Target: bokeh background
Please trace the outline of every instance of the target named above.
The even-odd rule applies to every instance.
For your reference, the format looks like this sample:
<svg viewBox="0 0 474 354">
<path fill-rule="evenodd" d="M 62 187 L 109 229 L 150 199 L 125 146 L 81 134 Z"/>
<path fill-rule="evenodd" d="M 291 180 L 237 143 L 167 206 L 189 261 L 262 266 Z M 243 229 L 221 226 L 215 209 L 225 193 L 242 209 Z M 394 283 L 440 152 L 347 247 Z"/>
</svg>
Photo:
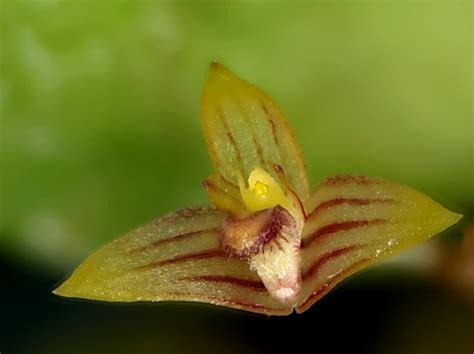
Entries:
<svg viewBox="0 0 474 354">
<path fill-rule="evenodd" d="M 0 0 L 0 184 L 0 353 L 275 353 L 307 345 L 310 352 L 343 351 L 350 353 L 472 353 L 474 349 L 474 229 L 469 231 L 474 207 L 473 142 L 473 2 L 444 0 L 316 1 L 122 1 Z M 88 253 L 123 233 L 177 208 L 208 203 L 200 182 L 212 171 L 199 124 L 199 100 L 210 62 L 216 59 L 272 95 L 285 111 L 301 143 L 312 183 L 335 173 L 356 173 L 387 178 L 418 188 L 452 210 L 465 214 L 462 223 L 418 248 L 388 263 L 351 278 L 303 315 L 280 318 L 268 318 L 197 304 L 112 305 L 55 298 L 50 292 Z"/>
</svg>

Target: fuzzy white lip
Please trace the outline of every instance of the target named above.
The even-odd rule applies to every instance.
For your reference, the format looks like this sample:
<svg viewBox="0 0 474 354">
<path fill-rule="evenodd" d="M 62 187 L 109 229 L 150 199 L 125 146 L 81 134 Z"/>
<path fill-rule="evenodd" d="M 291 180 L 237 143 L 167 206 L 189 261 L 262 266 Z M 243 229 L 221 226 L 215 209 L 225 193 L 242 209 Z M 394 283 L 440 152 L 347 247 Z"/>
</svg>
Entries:
<svg viewBox="0 0 474 354">
<path fill-rule="evenodd" d="M 274 297 L 275 297 L 281 301 L 286 303 L 290 303 L 295 302 L 299 294 L 299 290 L 298 288 L 288 287 L 281 287 L 273 292 Z"/>
<path fill-rule="evenodd" d="M 264 249 L 264 252 L 260 252 L 252 257 L 250 262 L 251 268 L 256 271 L 272 297 L 285 304 L 294 304 L 297 300 L 301 287 L 301 262 L 299 245 L 300 243 L 301 227 L 284 225 L 276 239 L 279 244 L 279 248 L 271 244 Z"/>
</svg>

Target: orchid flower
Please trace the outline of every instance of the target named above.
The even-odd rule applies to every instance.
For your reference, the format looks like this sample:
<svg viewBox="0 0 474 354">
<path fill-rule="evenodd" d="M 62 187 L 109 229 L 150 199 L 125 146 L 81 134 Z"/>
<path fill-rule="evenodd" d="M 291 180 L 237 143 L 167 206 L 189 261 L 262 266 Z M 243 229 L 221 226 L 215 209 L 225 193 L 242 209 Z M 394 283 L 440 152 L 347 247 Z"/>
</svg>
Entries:
<svg viewBox="0 0 474 354">
<path fill-rule="evenodd" d="M 410 188 L 378 178 L 345 175 L 326 178 L 310 193 L 305 165 L 298 144 L 285 116 L 275 102 L 263 91 L 236 76 L 220 64 L 212 63 L 202 99 L 202 125 L 209 152 L 215 171 L 203 182 L 213 206 L 186 209 L 169 214 L 131 232 L 123 237 L 109 243 L 86 259 L 54 293 L 60 296 L 118 302 L 153 301 L 192 301 L 208 303 L 270 315 L 288 315 L 295 309 L 298 313 L 304 312 L 348 276 L 376 262 L 420 243 L 457 222 L 461 216 L 445 209 L 425 195 Z"/>
</svg>

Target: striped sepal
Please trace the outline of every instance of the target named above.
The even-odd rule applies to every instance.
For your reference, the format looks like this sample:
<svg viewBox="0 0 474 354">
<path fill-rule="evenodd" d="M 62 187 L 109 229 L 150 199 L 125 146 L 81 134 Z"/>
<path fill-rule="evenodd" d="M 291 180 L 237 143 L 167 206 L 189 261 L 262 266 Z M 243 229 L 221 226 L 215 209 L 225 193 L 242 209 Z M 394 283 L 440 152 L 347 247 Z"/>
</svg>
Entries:
<svg viewBox="0 0 474 354">
<path fill-rule="evenodd" d="M 283 315 L 291 312 L 291 308 L 278 302 L 271 297 L 256 273 L 250 271 L 248 263 L 235 258 L 230 258 L 219 249 L 218 233 L 227 214 L 213 209 L 204 208 L 200 209 L 187 209 L 168 215 L 134 231 L 119 239 L 111 242 L 92 255 L 78 267 L 67 281 L 54 291 L 57 295 L 117 302 L 154 301 L 193 301 L 210 303 L 265 314 Z"/>
<path fill-rule="evenodd" d="M 202 100 L 202 123 L 211 159 L 217 172 L 234 184 L 238 184 L 238 173 L 246 180 L 254 169 L 259 166 L 271 174 L 275 179 L 279 178 L 275 165 L 281 167 L 286 175 L 291 189 L 295 191 L 301 200 L 305 201 L 308 196 L 308 184 L 306 171 L 299 147 L 284 115 L 273 100 L 266 94 L 254 86 L 238 78 L 227 69 L 216 63 L 212 63 L 209 79 L 205 87 Z"/>
<path fill-rule="evenodd" d="M 308 201 L 307 208 L 310 212 L 303 232 L 301 245 L 302 251 L 302 267 L 303 289 L 296 311 L 303 312 L 345 278 L 363 268 L 389 255 L 399 252 L 422 242 L 457 222 L 461 217 L 445 209 L 426 196 L 410 188 L 376 178 L 349 176 L 337 176 L 325 180 L 317 188 Z"/>
<path fill-rule="evenodd" d="M 221 174 L 213 174 L 206 178 L 203 183 L 209 198 L 215 207 L 220 210 L 226 211 L 234 215 L 239 217 L 248 215 L 249 213 L 246 209 L 238 186 L 225 179 Z"/>
</svg>

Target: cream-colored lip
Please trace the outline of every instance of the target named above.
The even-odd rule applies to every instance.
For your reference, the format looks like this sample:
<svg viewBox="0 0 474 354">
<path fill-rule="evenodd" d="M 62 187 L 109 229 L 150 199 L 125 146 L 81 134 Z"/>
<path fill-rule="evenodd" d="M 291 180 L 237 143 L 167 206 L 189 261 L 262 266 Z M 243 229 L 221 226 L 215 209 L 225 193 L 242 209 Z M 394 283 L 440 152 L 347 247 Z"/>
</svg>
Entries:
<svg viewBox="0 0 474 354">
<path fill-rule="evenodd" d="M 271 242 L 265 245 L 263 250 L 251 257 L 250 262 L 251 269 L 255 270 L 272 297 L 281 302 L 287 304 L 294 304 L 297 300 L 301 287 L 301 261 L 299 245 L 301 236 L 302 224 L 293 219 L 292 223 L 283 225 L 277 237 Z"/>
<path fill-rule="evenodd" d="M 272 295 L 277 299 L 282 302 L 286 303 L 293 304 L 297 301 L 300 291 L 300 283 L 295 283 L 295 287 L 282 287 L 272 292 Z"/>
</svg>

